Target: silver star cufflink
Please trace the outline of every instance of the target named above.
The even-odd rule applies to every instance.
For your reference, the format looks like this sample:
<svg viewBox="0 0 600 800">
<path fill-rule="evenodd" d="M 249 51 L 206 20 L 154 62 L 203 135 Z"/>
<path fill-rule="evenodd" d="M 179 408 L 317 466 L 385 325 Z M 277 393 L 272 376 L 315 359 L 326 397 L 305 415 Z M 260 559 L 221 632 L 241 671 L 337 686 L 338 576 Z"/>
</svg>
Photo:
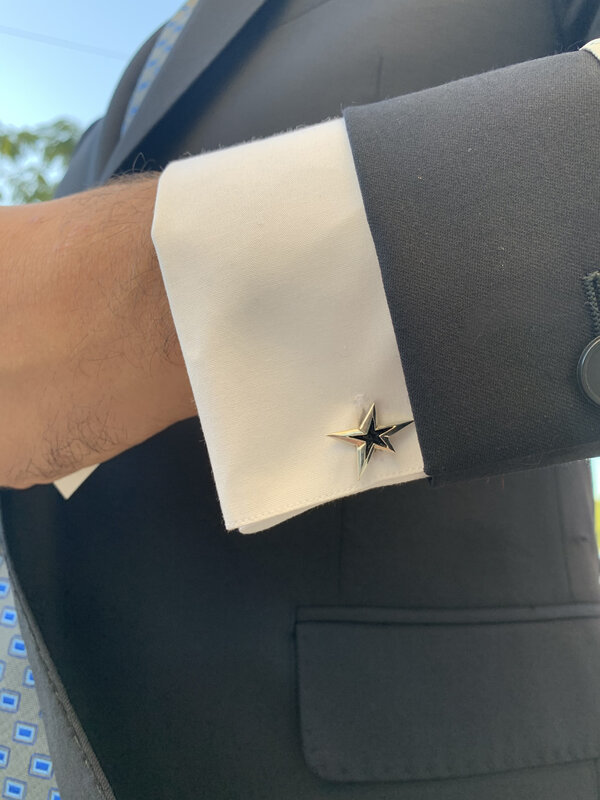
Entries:
<svg viewBox="0 0 600 800">
<path fill-rule="evenodd" d="M 357 429 L 336 432 L 326 435 L 344 440 L 357 446 L 358 478 L 362 476 L 368 464 L 375 449 L 395 452 L 394 448 L 388 438 L 413 422 L 413 420 L 397 424 L 377 428 L 375 403 L 373 403 Z"/>
</svg>

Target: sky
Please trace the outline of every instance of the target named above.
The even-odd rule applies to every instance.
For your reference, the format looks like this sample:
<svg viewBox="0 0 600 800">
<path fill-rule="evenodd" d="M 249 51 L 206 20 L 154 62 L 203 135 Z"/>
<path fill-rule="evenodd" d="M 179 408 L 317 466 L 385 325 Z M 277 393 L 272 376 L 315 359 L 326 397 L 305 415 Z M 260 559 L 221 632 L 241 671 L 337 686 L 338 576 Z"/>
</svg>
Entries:
<svg viewBox="0 0 600 800">
<path fill-rule="evenodd" d="M 114 89 L 131 56 L 156 28 L 170 18 L 184 0 L 55 0 L 22 0 L 15 2 L 0 1 L 0 126 L 26 127 L 53 120 L 58 117 L 68 117 L 86 126 L 103 114 Z M 60 45 L 30 39 L 26 35 L 66 41 Z M 83 52 L 74 46 L 89 48 L 92 52 Z"/>
</svg>

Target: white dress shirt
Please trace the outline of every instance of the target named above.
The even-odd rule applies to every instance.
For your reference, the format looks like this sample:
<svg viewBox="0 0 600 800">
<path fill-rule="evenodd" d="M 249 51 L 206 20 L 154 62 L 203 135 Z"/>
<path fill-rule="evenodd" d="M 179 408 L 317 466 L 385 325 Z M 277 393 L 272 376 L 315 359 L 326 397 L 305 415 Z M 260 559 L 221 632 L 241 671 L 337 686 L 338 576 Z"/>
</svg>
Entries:
<svg viewBox="0 0 600 800">
<path fill-rule="evenodd" d="M 368 489 L 426 477 L 414 422 L 390 438 L 396 452 L 377 450 L 359 479 L 356 446 L 327 434 L 357 427 L 371 404 L 376 403 L 378 427 L 413 420 L 395 336 L 344 123 L 341 118 L 171 163 L 159 179 L 152 234 L 206 443 L 226 528 L 249 533 L 263 530 L 315 506 Z M 92 466 L 55 482 L 58 489 L 68 498 L 93 470 Z"/>
</svg>

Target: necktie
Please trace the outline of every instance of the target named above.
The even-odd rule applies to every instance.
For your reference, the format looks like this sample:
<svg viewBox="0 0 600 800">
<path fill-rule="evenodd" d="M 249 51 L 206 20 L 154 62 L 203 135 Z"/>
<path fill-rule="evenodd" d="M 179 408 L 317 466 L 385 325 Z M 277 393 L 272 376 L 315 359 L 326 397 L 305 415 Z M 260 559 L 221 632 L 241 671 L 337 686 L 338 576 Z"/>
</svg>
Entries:
<svg viewBox="0 0 600 800">
<path fill-rule="evenodd" d="M 187 0 L 164 27 L 147 59 L 146 63 L 139 77 L 125 113 L 121 129 L 121 137 L 125 133 L 148 91 L 150 86 L 165 62 L 175 42 L 188 21 L 199 0 Z"/>
<path fill-rule="evenodd" d="M 11 586 L 4 558 L 0 556 L 0 785 L 1 797 L 21 800 L 61 800 L 49 753 L 45 730 L 35 688 L 34 680 L 19 627 Z"/>
</svg>

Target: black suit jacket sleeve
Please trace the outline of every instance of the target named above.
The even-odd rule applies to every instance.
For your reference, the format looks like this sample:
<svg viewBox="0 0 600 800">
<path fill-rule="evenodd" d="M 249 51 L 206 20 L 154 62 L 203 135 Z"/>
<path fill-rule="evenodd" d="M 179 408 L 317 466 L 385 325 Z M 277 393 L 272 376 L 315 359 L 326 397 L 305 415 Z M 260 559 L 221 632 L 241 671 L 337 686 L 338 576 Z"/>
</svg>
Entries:
<svg viewBox="0 0 600 800">
<path fill-rule="evenodd" d="M 582 351 L 594 333 L 581 278 L 600 267 L 600 65 L 591 53 L 580 51 L 532 61 L 375 104 L 345 108 L 344 113 L 367 214 L 377 251 L 427 472 L 434 484 L 600 455 L 600 409 L 584 396 L 577 381 L 577 364 Z"/>
</svg>

